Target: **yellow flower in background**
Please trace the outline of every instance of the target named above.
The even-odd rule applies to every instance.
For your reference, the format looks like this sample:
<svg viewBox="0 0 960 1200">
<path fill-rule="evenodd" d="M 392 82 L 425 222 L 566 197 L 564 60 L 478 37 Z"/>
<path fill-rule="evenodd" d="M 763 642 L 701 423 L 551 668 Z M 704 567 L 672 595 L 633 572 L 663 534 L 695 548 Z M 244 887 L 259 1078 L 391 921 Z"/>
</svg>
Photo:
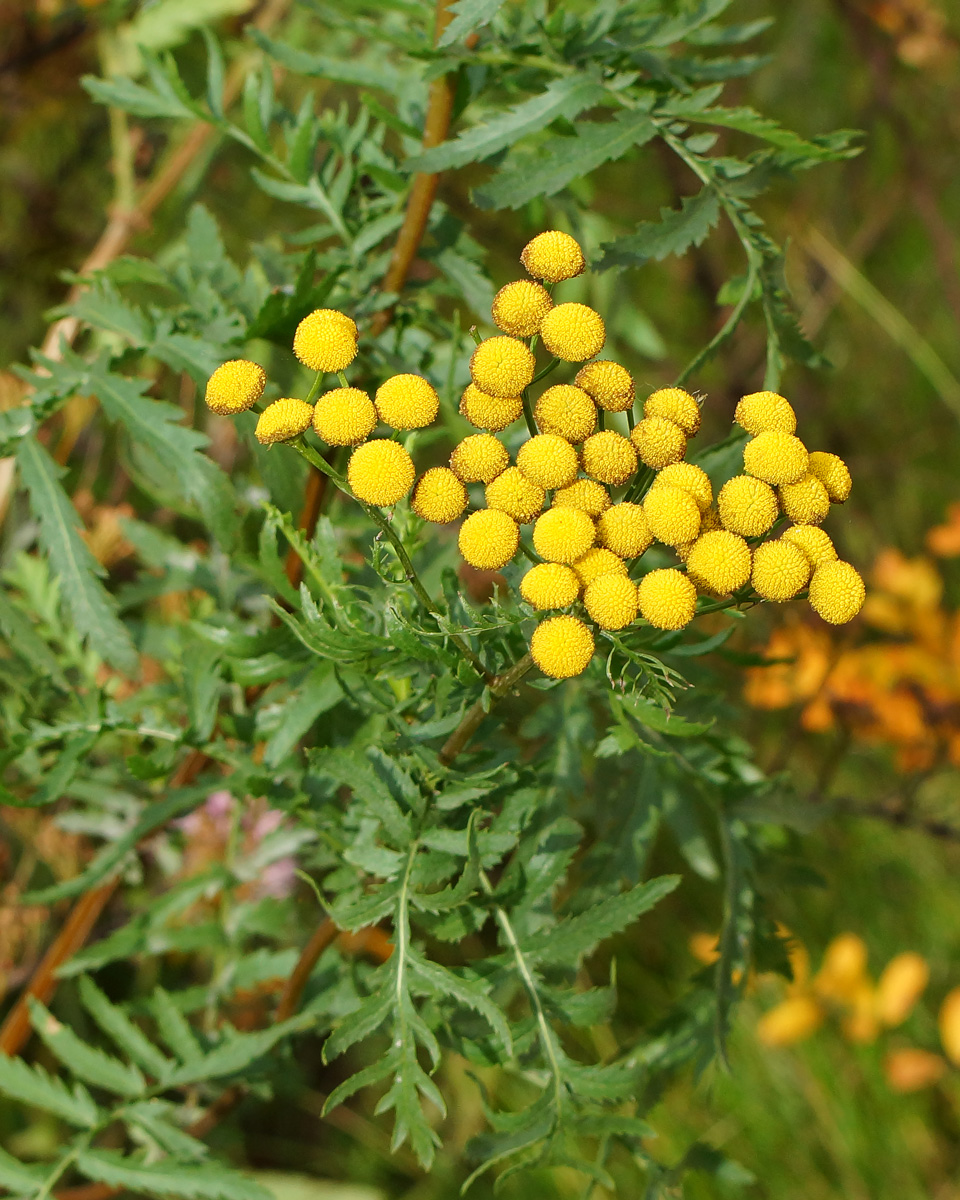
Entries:
<svg viewBox="0 0 960 1200">
<path fill-rule="evenodd" d="M 799 994 L 787 998 L 760 1018 L 756 1028 L 758 1038 L 766 1046 L 785 1046 L 807 1038 L 821 1026 L 826 1015 L 823 1009 L 811 995 Z"/>
<path fill-rule="evenodd" d="M 478 428 L 492 432 L 500 432 L 519 418 L 523 410 L 521 395 L 500 397 L 489 395 L 472 383 L 463 392 L 458 410 L 465 419 Z"/>
<path fill-rule="evenodd" d="M 485 487 L 485 497 L 488 508 L 500 510 L 506 513 L 521 524 L 532 522 L 543 509 L 546 499 L 546 493 L 542 486 L 526 477 L 517 467 L 513 466 L 506 469 Z"/>
<path fill-rule="evenodd" d="M 811 606 L 818 615 L 830 624 L 839 625 L 851 620 L 861 611 L 865 598 L 865 586 L 861 577 L 852 565 L 839 559 L 817 566 L 810 584 L 809 599 Z"/>
<path fill-rule="evenodd" d="M 539 332 L 543 318 L 554 305 L 551 296 L 541 284 L 526 280 L 506 284 L 496 295 L 492 304 L 492 317 L 498 328 L 507 335 L 520 338 L 528 338 Z"/>
<path fill-rule="evenodd" d="M 792 407 L 784 397 L 776 393 L 767 390 L 743 396 L 735 409 L 734 421 L 749 433 L 754 436 L 766 431 L 777 431 L 794 435 L 797 425 L 796 416 Z"/>
<path fill-rule="evenodd" d="M 558 563 L 544 562 L 534 565 L 523 577 L 520 584 L 521 597 L 538 610 L 547 610 L 567 607 L 572 604 L 580 597 L 581 585 L 578 576 L 569 566 Z"/>
<path fill-rule="evenodd" d="M 469 515 L 461 527 L 458 539 L 458 545 L 463 558 L 471 565 L 480 570 L 497 570 L 503 567 L 515 554 L 519 545 L 519 526 L 508 514 L 494 509 L 480 509 Z"/>
<path fill-rule="evenodd" d="M 565 679 L 581 674 L 587 667 L 594 653 L 595 645 L 593 636 L 586 624 L 572 616 L 566 614 L 545 619 L 532 634 L 530 651 L 535 663 L 545 675 L 557 679 Z"/>
<path fill-rule="evenodd" d="M 266 382 L 266 373 L 259 365 L 247 360 L 231 360 L 218 367 L 208 381 L 205 393 L 205 404 L 217 415 L 235 415 L 249 409 L 261 398 Z"/>
<path fill-rule="evenodd" d="M 364 441 L 375 430 L 377 423 L 377 413 L 369 396 L 362 390 L 352 387 L 334 389 L 320 397 L 313 412 L 313 426 L 319 437 L 332 446 L 354 446 Z"/>
<path fill-rule="evenodd" d="M 518 397 L 532 381 L 535 371 L 535 359 L 533 354 L 523 342 L 515 338 L 504 336 L 495 336 L 481 342 L 474 351 L 470 361 L 470 372 L 474 385 L 482 392 L 491 397 Z"/>
<path fill-rule="evenodd" d="M 270 404 L 260 415 L 255 431 L 255 435 L 261 444 L 268 445 L 288 441 L 304 432 L 310 426 L 314 411 L 313 406 L 297 398 L 281 398 Z"/>
<path fill-rule="evenodd" d="M 960 986 L 951 990 L 943 1000 L 938 1017 L 938 1024 L 941 1041 L 946 1056 L 954 1066 L 960 1066 Z"/>
<path fill-rule="evenodd" d="M 656 391 L 650 395 L 644 403 L 644 418 L 652 418 L 656 417 L 668 420 L 681 428 L 687 437 L 692 437 L 699 431 L 701 416 L 699 404 L 691 394 L 680 388 L 664 388 Z"/>
<path fill-rule="evenodd" d="M 354 450 L 348 463 L 347 476 L 350 487 L 358 499 L 371 505 L 382 507 L 393 505 L 408 493 L 413 485 L 415 477 L 414 464 L 407 450 L 397 442 L 386 438 L 363 443 Z"/>
<path fill-rule="evenodd" d="M 311 313 L 300 322 L 295 333 L 293 347 L 295 355 L 304 365 L 317 372 L 336 373 L 345 370 L 356 356 L 358 332 L 355 322 L 343 313 L 332 309 L 319 309 Z"/>
<path fill-rule="evenodd" d="M 647 466 L 658 470 L 680 461 L 686 452 L 687 439 L 683 429 L 673 421 L 660 416 L 647 416 L 636 424 L 630 435 L 630 440 L 635 449 L 640 460 Z"/>
<path fill-rule="evenodd" d="M 581 274 L 585 269 L 585 258 L 579 243 L 571 236 L 560 231 L 551 230 L 540 233 L 528 242 L 521 253 L 520 262 L 532 277 L 552 283 L 558 283 Z"/>
<path fill-rule="evenodd" d="M 918 1048 L 906 1047 L 891 1051 L 884 1057 L 884 1073 L 888 1084 L 893 1091 L 904 1094 L 915 1092 L 932 1086 L 941 1080 L 949 1066 L 940 1055 Z"/>
<path fill-rule="evenodd" d="M 594 432 L 597 420 L 596 406 L 588 393 L 582 388 L 571 385 L 561 384 L 547 388 L 537 400 L 534 410 L 534 420 L 543 433 L 557 435 L 572 443 L 581 443 Z"/>
<path fill-rule="evenodd" d="M 422 519 L 439 524 L 446 524 L 455 520 L 462 514 L 468 503 L 468 496 L 463 484 L 449 468 L 439 466 L 429 469 L 417 482 L 411 500 L 411 507 Z"/>
<path fill-rule="evenodd" d="M 635 387 L 633 379 L 627 370 L 619 364 L 608 360 L 597 360 L 586 364 L 577 372 L 574 382 L 588 394 L 600 408 L 610 412 L 622 412 L 632 407 L 635 399 Z"/>
<path fill-rule="evenodd" d="M 581 362 L 593 357 L 601 351 L 606 339 L 604 322 L 598 313 L 587 305 L 573 302 L 556 305 L 544 316 L 540 329 L 540 336 L 546 349 L 557 358 L 569 362 Z"/>
<path fill-rule="evenodd" d="M 877 985 L 877 1012 L 880 1020 L 886 1027 L 897 1027 L 908 1017 L 923 993 L 929 981 L 929 967 L 925 959 L 916 952 L 904 952 L 891 959 L 882 972 Z"/>
<path fill-rule="evenodd" d="M 493 434 L 482 433 L 467 436 L 454 449 L 450 457 L 450 467 L 463 483 L 490 483 L 509 466 L 509 454 L 505 446 Z"/>
<path fill-rule="evenodd" d="M 414 374 L 399 374 L 385 381 L 377 390 L 374 401 L 377 413 L 384 423 L 398 430 L 410 430 L 426 427 L 434 421 L 439 411 L 439 396 L 427 379 Z"/>
</svg>

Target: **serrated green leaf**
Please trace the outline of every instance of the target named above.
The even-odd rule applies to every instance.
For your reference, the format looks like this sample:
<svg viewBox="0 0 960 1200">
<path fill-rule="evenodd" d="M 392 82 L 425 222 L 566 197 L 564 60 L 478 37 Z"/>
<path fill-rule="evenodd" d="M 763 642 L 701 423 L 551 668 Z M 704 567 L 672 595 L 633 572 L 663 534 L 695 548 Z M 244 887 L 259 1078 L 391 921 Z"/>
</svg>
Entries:
<svg viewBox="0 0 960 1200">
<path fill-rule="evenodd" d="M 79 981 L 79 995 L 84 1007 L 98 1025 L 130 1059 L 156 1078 L 160 1078 L 175 1065 L 159 1050 L 121 1008 L 113 1004 L 88 976 L 83 976 Z"/>
<path fill-rule="evenodd" d="M 719 200 L 712 187 L 706 187 L 694 196 L 682 198 L 680 210 L 661 208 L 659 222 L 641 222 L 635 233 L 605 244 L 601 248 L 603 256 L 597 265 L 598 270 L 641 265 L 651 259 L 661 260 L 669 255 L 681 255 L 691 247 L 700 245 L 719 220 L 720 212 Z"/>
<path fill-rule="evenodd" d="M 486 1020 L 499 1042 L 506 1056 L 512 1056 L 513 1045 L 509 1027 L 501 1011 L 484 990 L 479 982 L 467 979 L 453 971 L 418 955 L 410 957 L 410 964 L 414 976 L 429 988 L 428 994 L 436 996 L 449 996 L 476 1012 Z"/>
<path fill-rule="evenodd" d="M 263 760 L 269 768 L 281 763 L 322 714 L 330 711 L 343 699 L 344 694 L 332 669 L 327 666 L 312 672 L 298 689 L 283 704 L 276 720 L 276 725 L 265 746 Z"/>
<path fill-rule="evenodd" d="M 203 1160 L 209 1154 L 206 1145 L 171 1123 L 177 1113 L 174 1107 L 158 1099 L 124 1106 L 123 1114 L 124 1123 L 143 1132 L 161 1148 L 181 1161 L 189 1162 Z"/>
<path fill-rule="evenodd" d="M 395 92 L 399 89 L 401 78 L 397 68 L 387 62 L 373 63 L 346 57 L 340 59 L 308 52 L 273 39 L 251 25 L 248 29 L 251 38 L 271 57 L 297 74 L 317 77 L 335 82 Z"/>
<path fill-rule="evenodd" d="M 31 1023 L 35 1031 L 51 1052 L 80 1079 L 91 1085 L 124 1097 L 133 1098 L 141 1096 L 146 1089 L 146 1081 L 136 1066 L 127 1064 L 86 1043 L 69 1028 L 57 1020 L 39 1000 L 31 998 L 29 1002 Z"/>
<path fill-rule="evenodd" d="M 857 131 L 847 130 L 835 131 L 825 140 L 808 140 L 782 126 L 772 118 L 762 116 L 749 106 L 735 108 L 715 107 L 686 113 L 684 117 L 694 122 L 729 128 L 760 138 L 782 149 L 797 155 L 817 161 L 830 161 L 858 154 L 858 149 L 845 146 L 841 148 L 837 143 L 838 137 L 853 138 Z M 667 115 L 677 115 L 671 105 L 667 105 L 661 110 Z"/>
<path fill-rule="evenodd" d="M 161 94 L 154 90 L 123 77 L 104 80 L 91 76 L 83 76 L 80 83 L 96 102 L 118 108 L 134 116 L 145 118 L 191 118 L 195 116 L 193 110 L 174 94 Z"/>
<path fill-rule="evenodd" d="M 462 39 L 493 20 L 505 0 L 458 0 L 450 6 L 450 10 L 455 16 L 438 40 L 438 46 L 442 48 Z"/>
<path fill-rule="evenodd" d="M 24 1104 L 41 1109 L 61 1118 L 78 1128 L 94 1128 L 99 1118 L 97 1107 L 89 1093 L 78 1083 L 71 1092 L 61 1079 L 52 1077 L 40 1066 L 29 1066 L 19 1058 L 4 1055 L 0 1056 L 0 1092 Z"/>
<path fill-rule="evenodd" d="M 128 1191 L 162 1197 L 175 1196 L 190 1200 L 274 1200 L 265 1188 L 238 1172 L 217 1164 L 189 1164 L 180 1162 L 164 1161 L 149 1164 L 139 1159 L 115 1151 L 90 1149 L 79 1152 L 76 1159 L 76 1167 L 86 1178 Z"/>
<path fill-rule="evenodd" d="M 30 1195 L 39 1190 L 48 1174 L 41 1166 L 23 1164 L 0 1147 L 0 1186 L 8 1190 L 15 1196 Z"/>
<path fill-rule="evenodd" d="M 189 1068 L 193 1068 L 203 1057 L 204 1051 L 194 1032 L 173 998 L 164 988 L 158 986 L 149 998 L 149 1007 L 156 1021 L 159 1034 L 170 1050 Z"/>
<path fill-rule="evenodd" d="M 328 1062 L 342 1054 L 350 1047 L 367 1038 L 377 1031 L 392 1014 L 394 999 L 389 989 L 383 988 L 370 996 L 357 1008 L 346 1014 L 342 1021 L 326 1040 L 323 1050 L 323 1061 Z"/>
<path fill-rule="evenodd" d="M 313 1018 L 308 1015 L 299 1015 L 286 1021 L 275 1024 L 263 1031 L 240 1033 L 228 1025 L 223 1027 L 221 1043 L 211 1051 L 177 1069 L 163 1081 L 167 1086 L 178 1087 L 197 1082 L 225 1077 L 243 1071 L 291 1034 L 303 1030 L 313 1023 Z"/>
</svg>

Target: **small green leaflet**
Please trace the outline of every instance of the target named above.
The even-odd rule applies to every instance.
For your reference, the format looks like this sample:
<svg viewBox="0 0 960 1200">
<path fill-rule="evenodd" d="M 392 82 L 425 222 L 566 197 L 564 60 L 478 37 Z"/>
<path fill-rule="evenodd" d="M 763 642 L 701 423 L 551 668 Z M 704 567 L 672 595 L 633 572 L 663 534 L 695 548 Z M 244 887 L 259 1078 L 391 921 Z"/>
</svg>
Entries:
<svg viewBox="0 0 960 1200">
<path fill-rule="evenodd" d="M 395 93 L 399 88 L 401 77 L 397 69 L 387 62 L 376 63 L 360 61 L 352 57 L 338 58 L 313 54 L 272 39 L 253 26 L 248 26 L 249 35 L 269 56 L 295 73 Z"/>
<path fill-rule="evenodd" d="M 548 137 L 534 154 L 510 155 L 503 168 L 474 193 L 475 202 L 482 208 L 518 208 L 535 197 L 553 195 L 573 181 L 586 175 L 604 162 L 623 157 L 633 146 L 641 146 L 656 135 L 657 127 L 644 111 L 619 112 L 611 122 L 577 122 L 574 137 Z"/>
<path fill-rule="evenodd" d="M 138 1158 L 124 1156 L 113 1150 L 83 1150 L 76 1158 L 77 1169 L 89 1179 L 108 1184 L 122 1190 L 151 1195 L 181 1197 L 185 1200 L 275 1200 L 270 1192 L 238 1172 L 213 1163 L 193 1164 L 162 1161 L 148 1164 Z"/>
<path fill-rule="evenodd" d="M 438 41 L 438 46 L 442 48 L 462 39 L 477 29 L 489 23 L 497 15 L 505 0 L 458 0 L 449 7 L 455 16 Z"/>
<path fill-rule="evenodd" d="M 808 140 L 782 126 L 771 118 L 765 117 L 748 107 L 729 108 L 719 107 L 686 112 L 668 105 L 662 111 L 667 115 L 676 115 L 695 122 L 730 128 L 762 139 L 782 149 L 793 152 L 799 156 L 817 161 L 832 161 L 840 158 L 856 156 L 860 151 L 858 147 L 851 147 L 846 143 L 856 135 L 856 131 L 848 130 L 836 131 L 822 139 Z"/>
<path fill-rule="evenodd" d="M 71 1091 L 61 1079 L 51 1076 L 41 1067 L 28 1065 L 19 1058 L 1 1054 L 0 1059 L 0 1093 L 24 1104 L 44 1110 L 79 1128 L 92 1128 L 97 1124 L 98 1110 L 90 1094 L 78 1083 Z"/>
<path fill-rule="evenodd" d="M 597 266 L 599 270 L 638 266 L 651 259 L 661 260 L 669 255 L 681 255 L 691 247 L 700 245 L 720 218 L 720 207 L 716 192 L 710 187 L 705 187 L 695 196 L 682 198 L 680 210 L 662 207 L 659 222 L 641 222 L 635 233 L 605 244 L 601 248 L 604 253 Z"/>
<path fill-rule="evenodd" d="M 96 1047 L 88 1045 L 69 1028 L 61 1023 L 38 1000 L 31 1000 L 30 1005 L 31 1024 L 49 1050 L 76 1076 L 88 1084 L 120 1096 L 137 1099 L 146 1091 L 146 1082 L 138 1068 L 115 1059 Z"/>
</svg>

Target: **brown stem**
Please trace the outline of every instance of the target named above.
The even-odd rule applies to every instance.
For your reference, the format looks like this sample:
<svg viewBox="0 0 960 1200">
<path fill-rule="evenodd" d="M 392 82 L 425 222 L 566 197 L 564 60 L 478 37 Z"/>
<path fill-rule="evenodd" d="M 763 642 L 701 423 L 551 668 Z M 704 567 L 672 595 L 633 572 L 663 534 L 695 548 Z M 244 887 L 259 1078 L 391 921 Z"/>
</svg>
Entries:
<svg viewBox="0 0 960 1200">
<path fill-rule="evenodd" d="M 328 484 L 327 477 L 311 465 L 308 474 L 304 501 L 297 527 L 303 531 L 308 540 L 312 538 L 321 509 Z M 292 587 L 298 588 L 303 575 L 303 563 L 297 551 L 291 546 L 288 550 L 285 562 L 285 574 Z"/>
<path fill-rule="evenodd" d="M 522 680 L 534 665 L 531 654 L 527 654 L 504 673 L 496 677 L 489 687 L 488 695 L 477 700 L 466 713 L 457 728 L 453 731 L 441 750 L 439 756 L 440 762 L 449 766 L 466 747 L 475 732 L 488 714 L 491 700 L 495 701 L 501 698 Z"/>
</svg>

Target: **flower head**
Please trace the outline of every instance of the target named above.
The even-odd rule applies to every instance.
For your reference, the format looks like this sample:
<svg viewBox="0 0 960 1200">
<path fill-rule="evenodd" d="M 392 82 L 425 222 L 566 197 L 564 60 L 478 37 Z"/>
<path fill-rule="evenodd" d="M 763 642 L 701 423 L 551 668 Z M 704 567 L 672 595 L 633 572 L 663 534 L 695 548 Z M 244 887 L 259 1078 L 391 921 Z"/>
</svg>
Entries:
<svg viewBox="0 0 960 1200">
<path fill-rule="evenodd" d="M 803 443 L 793 435 L 776 430 L 768 430 L 760 433 L 747 442 L 743 453 L 744 466 L 747 473 L 772 485 L 796 483 L 808 469 L 809 455 Z"/>
<path fill-rule="evenodd" d="M 773 525 L 779 514 L 777 498 L 772 488 L 761 480 L 741 474 L 728 480 L 721 489 L 716 500 L 719 516 L 724 528 L 745 537 L 763 536 Z"/>
<path fill-rule="evenodd" d="M 473 382 L 478 389 L 490 396 L 501 397 L 518 397 L 532 381 L 535 371 L 535 356 L 523 342 L 513 337 L 495 336 L 481 342 L 476 348 L 470 360 L 470 371 Z"/>
<path fill-rule="evenodd" d="M 486 502 L 489 508 L 503 511 L 522 524 L 532 522 L 542 510 L 546 499 L 545 491 L 542 486 L 527 478 L 516 466 L 506 469 L 491 482 L 485 489 Z"/>
<path fill-rule="evenodd" d="M 399 430 L 407 430 L 426 427 L 434 421 L 439 410 L 439 398 L 433 386 L 424 377 L 413 374 L 399 374 L 385 381 L 376 391 L 375 404 L 378 415 L 385 424 Z"/>
<path fill-rule="evenodd" d="M 701 417 L 700 408 L 695 398 L 683 389 L 673 387 L 660 389 L 651 394 L 644 403 L 644 416 L 648 418 L 657 417 L 666 419 L 679 426 L 688 437 L 694 436 L 699 430 Z"/>
<path fill-rule="evenodd" d="M 534 411 L 534 419 L 543 433 L 557 435 L 572 443 L 581 443 L 594 432 L 597 416 L 596 407 L 590 396 L 582 388 L 572 385 L 560 384 L 546 389 L 537 401 Z"/>
<path fill-rule="evenodd" d="M 669 465 L 658 471 L 651 485 L 652 488 L 667 485 L 681 487 L 692 495 L 703 514 L 709 509 L 713 500 L 712 486 L 709 478 L 703 469 L 691 463 L 679 462 Z"/>
<path fill-rule="evenodd" d="M 446 524 L 457 519 L 467 506 L 468 498 L 464 485 L 451 469 L 439 466 L 427 470 L 417 482 L 410 504 L 419 517 L 434 523 Z"/>
<path fill-rule="evenodd" d="M 660 469 L 680 461 L 686 452 L 687 439 L 683 429 L 671 420 L 658 416 L 647 416 L 636 424 L 630 435 L 630 440 L 637 452 L 639 458 L 649 467 Z"/>
<path fill-rule="evenodd" d="M 602 575 L 589 584 L 584 594 L 584 605 L 588 613 L 600 628 L 607 630 L 619 630 L 636 620 L 638 609 L 638 598 L 637 585 L 627 576 L 615 572 Z"/>
<path fill-rule="evenodd" d="M 606 510 L 600 517 L 597 524 L 597 540 L 599 545 L 607 548 L 622 558 L 631 558 L 641 556 L 651 544 L 654 537 L 642 505 L 623 501 Z"/>
<path fill-rule="evenodd" d="M 583 469 L 588 475 L 601 482 L 613 486 L 618 486 L 624 483 L 637 471 L 637 454 L 629 439 L 614 431 L 608 430 L 593 434 L 583 443 L 582 452 Z"/>
<path fill-rule="evenodd" d="M 633 406 L 635 395 L 635 385 L 628 371 L 622 365 L 606 360 L 600 360 L 584 364 L 575 376 L 575 384 L 589 394 L 600 408 L 612 412 L 625 411 Z"/>
<path fill-rule="evenodd" d="M 838 625 L 848 622 L 859 613 L 865 598 L 865 588 L 862 578 L 852 565 L 841 560 L 837 560 L 818 565 L 814 571 L 809 590 L 810 605 L 819 616 L 830 624 Z"/>
<path fill-rule="evenodd" d="M 523 408 L 521 395 L 505 397 L 492 396 L 480 390 L 475 384 L 470 383 L 462 394 L 459 408 L 460 414 L 468 421 L 478 428 L 494 432 L 499 432 L 515 421 L 521 415 Z"/>
<path fill-rule="evenodd" d="M 360 389 L 349 387 L 340 387 L 325 394 L 319 399 L 313 413 L 313 425 L 319 437 L 332 446 L 354 446 L 364 441 L 375 430 L 377 423 L 377 413 L 368 395 Z"/>
<path fill-rule="evenodd" d="M 576 479 L 579 465 L 576 452 L 570 442 L 554 434 L 540 434 L 530 438 L 522 444 L 517 453 L 516 460 L 517 468 L 528 478 L 544 488 L 551 490 L 568 486 Z"/>
<path fill-rule="evenodd" d="M 846 463 L 837 455 L 820 451 L 813 451 L 809 457 L 809 471 L 823 483 L 831 502 L 843 504 L 850 495 L 852 484 L 850 473 Z"/>
<path fill-rule="evenodd" d="M 356 357 L 358 332 L 354 320 L 335 309 L 318 309 L 311 313 L 300 322 L 295 333 L 293 345 L 294 352 L 298 359 L 312 370 L 332 373 L 343 371 Z"/>
<path fill-rule="evenodd" d="M 466 562 L 478 569 L 485 570 L 499 570 L 516 554 L 519 543 L 519 525 L 506 513 L 492 509 L 481 509 L 469 515 L 461 527 L 458 539 L 460 552 Z"/>
<path fill-rule="evenodd" d="M 347 476 L 350 487 L 358 499 L 367 504 L 382 507 L 394 504 L 407 494 L 413 485 L 415 477 L 415 468 L 409 453 L 397 442 L 386 438 L 366 442 L 354 450 L 348 463 Z"/>
<path fill-rule="evenodd" d="M 791 542 L 777 540 L 761 544 L 754 551 L 751 580 L 755 591 L 766 600 L 784 602 L 794 597 L 807 583 L 810 577 L 810 565 L 802 550 Z"/>
<path fill-rule="evenodd" d="M 551 562 L 535 564 L 523 577 L 520 584 L 520 592 L 524 600 L 537 610 L 548 610 L 568 607 L 579 598 L 581 587 L 577 574 L 569 566 Z"/>
<path fill-rule="evenodd" d="M 520 338 L 528 338 L 538 333 L 543 318 L 554 305 L 550 295 L 541 284 L 528 280 L 522 280 L 506 284 L 495 296 L 492 306 L 492 317 L 498 328 L 508 335 Z"/>
<path fill-rule="evenodd" d="M 699 533 L 701 521 L 700 509 L 692 495 L 684 489 L 670 485 L 663 485 L 649 491 L 644 499 L 643 508 L 650 530 L 657 539 L 667 545 L 676 546 L 693 540 Z"/>
<path fill-rule="evenodd" d="M 678 630 L 688 624 L 696 613 L 696 588 L 686 575 L 674 568 L 654 570 L 645 575 L 638 584 L 638 600 L 640 613 L 653 627 L 665 630 Z"/>
<path fill-rule="evenodd" d="M 450 457 L 450 466 L 454 473 L 465 483 L 489 483 L 505 470 L 509 464 L 509 455 L 505 446 L 492 434 L 483 433 L 467 436 L 455 447 Z"/>
<path fill-rule="evenodd" d="M 595 546 L 590 549 L 580 558 L 573 563 L 573 569 L 576 573 L 583 587 L 587 587 L 596 579 L 609 574 L 628 575 L 628 568 L 621 558 L 608 549 Z"/>
<path fill-rule="evenodd" d="M 606 336 L 604 324 L 599 314 L 588 306 L 580 303 L 571 302 L 557 305 L 546 314 L 541 324 L 540 335 L 546 349 L 557 358 L 570 362 L 581 362 L 593 357 L 603 348 Z"/>
<path fill-rule="evenodd" d="M 584 512 L 571 508 L 551 508 L 537 519 L 533 531 L 533 545 L 540 557 L 547 561 L 570 564 L 581 558 L 593 544 L 595 539 L 595 526 L 593 520 Z"/>
<path fill-rule="evenodd" d="M 282 398 L 273 402 L 260 414 L 255 432 L 258 441 L 266 445 L 287 441 L 303 433 L 310 425 L 314 411 L 313 406 L 298 398 Z"/>
<path fill-rule="evenodd" d="M 780 506 L 784 514 L 797 525 L 819 525 L 828 514 L 830 506 L 829 496 L 823 484 L 815 475 L 808 471 L 796 483 L 781 485 L 778 489 Z"/>
<path fill-rule="evenodd" d="M 829 535 L 819 527 L 812 525 L 795 525 L 785 530 L 781 536 L 782 540 L 791 542 L 801 549 L 814 569 L 823 564 L 837 559 L 837 552 Z"/>
<path fill-rule="evenodd" d="M 796 418 L 793 408 L 785 398 L 774 392 L 762 391 L 747 395 L 741 398 L 736 407 L 734 419 L 741 427 L 754 436 L 767 431 L 777 431 L 794 435 L 796 428 Z"/>
<path fill-rule="evenodd" d="M 247 410 L 261 398 L 266 382 L 266 373 L 258 364 L 245 360 L 231 360 L 218 367 L 208 381 L 205 393 L 205 402 L 212 411 L 220 415 L 233 415 Z"/>
<path fill-rule="evenodd" d="M 726 595 L 744 586 L 750 578 L 752 561 L 750 549 L 742 537 L 725 530 L 706 532 L 696 539 L 686 555 L 687 568 L 691 579 L 718 595 Z"/>
<path fill-rule="evenodd" d="M 609 493 L 602 485 L 593 480 L 585 479 L 578 479 L 568 486 L 557 490 L 554 494 L 552 502 L 553 507 L 570 507 L 580 509 L 596 520 L 611 504 Z"/>
<path fill-rule="evenodd" d="M 519 260 L 532 277 L 556 283 L 575 277 L 585 270 L 585 259 L 582 249 L 574 238 L 560 231 L 550 230 L 536 236 L 524 247 Z"/>
<path fill-rule="evenodd" d="M 564 614 L 543 620 L 533 634 L 530 644 L 530 651 L 535 663 L 544 674 L 555 679 L 569 678 L 581 674 L 586 668 L 594 653 L 595 645 L 592 633 L 584 623 L 571 615 Z"/>
</svg>

